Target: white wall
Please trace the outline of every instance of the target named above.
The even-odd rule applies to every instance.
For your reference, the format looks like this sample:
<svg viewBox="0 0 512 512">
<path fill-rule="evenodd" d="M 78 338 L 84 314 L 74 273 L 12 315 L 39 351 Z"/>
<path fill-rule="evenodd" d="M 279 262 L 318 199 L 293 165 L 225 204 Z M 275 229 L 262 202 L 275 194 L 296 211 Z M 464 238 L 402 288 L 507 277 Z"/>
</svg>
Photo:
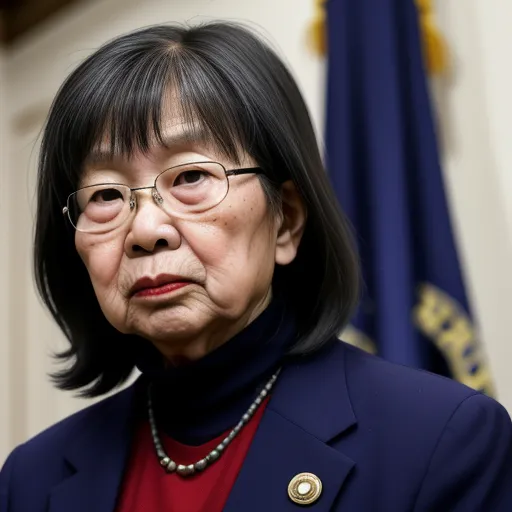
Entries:
<svg viewBox="0 0 512 512">
<path fill-rule="evenodd" d="M 4 416 L 0 418 L 0 460 L 5 452 L 6 453 L 10 445 L 10 434 L 8 416 L 10 408 L 9 395 L 9 363 L 8 327 L 7 323 L 8 313 L 7 309 L 9 296 L 7 284 L 8 266 L 8 251 L 4 242 L 3 248 L 0 252 L 0 409 Z M 4 67 L 6 57 L 0 51 L 0 241 L 8 240 L 8 217 L 10 209 L 7 204 L 8 194 L 8 187 L 6 181 L 6 177 L 8 170 L 6 152 L 8 143 L 7 136 L 7 119 L 5 113 L 6 104 L 5 99 L 5 89 L 6 79 Z"/>
<path fill-rule="evenodd" d="M 84 404 L 61 392 L 54 391 L 44 375 L 50 368 L 49 352 L 62 342 L 62 337 L 39 304 L 33 289 L 30 271 L 31 220 L 33 216 L 34 143 L 48 106 L 62 80 L 83 58 L 105 40 L 118 34 L 147 24 L 170 21 L 196 21 L 213 17 L 249 21 L 264 30 L 292 68 L 309 105 L 318 132 L 323 125 L 324 63 L 307 51 L 305 33 L 313 15 L 313 0 L 259 0 L 255 2 L 230 0 L 97 0 L 77 6 L 51 21 L 13 48 L 5 63 L 4 85 L 9 98 L 6 114 L 1 104 L 0 131 L 5 123 L 9 132 L 9 194 L 2 186 L 0 210 L 13 216 L 10 223 L 0 216 L 0 239 L 8 241 L 0 255 L 0 302 L 10 301 L 9 309 L 0 308 L 0 381 L 0 410 L 9 411 L 9 421 L 0 423 L 0 461 L 4 458 L 7 449 Z M 512 378 L 508 370 L 512 361 L 512 346 L 509 342 L 508 308 L 512 294 L 512 270 L 508 267 L 512 253 L 512 148 L 507 143 L 511 104 L 508 94 L 512 89 L 507 60 L 511 37 L 507 33 L 506 21 L 512 17 L 512 5 L 509 0 L 439 0 L 439 17 L 454 54 L 456 67 L 451 78 L 437 84 L 444 149 L 445 170 L 471 292 L 501 399 L 512 412 Z M 10 385 L 12 403 L 7 402 L 6 383 Z M 10 225 L 10 238 L 4 238 L 6 227 Z M 10 255 L 12 261 L 6 272 L 7 259 Z"/>
</svg>

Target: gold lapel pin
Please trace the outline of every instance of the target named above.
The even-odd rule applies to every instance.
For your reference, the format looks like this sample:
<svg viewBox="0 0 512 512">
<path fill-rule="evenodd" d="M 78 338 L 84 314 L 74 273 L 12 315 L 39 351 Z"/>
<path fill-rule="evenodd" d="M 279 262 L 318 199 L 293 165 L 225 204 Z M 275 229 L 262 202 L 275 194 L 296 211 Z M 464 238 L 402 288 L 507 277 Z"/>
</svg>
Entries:
<svg viewBox="0 0 512 512">
<path fill-rule="evenodd" d="M 299 473 L 290 482 L 288 488 L 288 494 L 290 499 L 295 503 L 299 505 L 309 505 L 317 501 L 321 494 L 322 490 L 322 482 L 317 476 L 311 473 Z"/>
</svg>

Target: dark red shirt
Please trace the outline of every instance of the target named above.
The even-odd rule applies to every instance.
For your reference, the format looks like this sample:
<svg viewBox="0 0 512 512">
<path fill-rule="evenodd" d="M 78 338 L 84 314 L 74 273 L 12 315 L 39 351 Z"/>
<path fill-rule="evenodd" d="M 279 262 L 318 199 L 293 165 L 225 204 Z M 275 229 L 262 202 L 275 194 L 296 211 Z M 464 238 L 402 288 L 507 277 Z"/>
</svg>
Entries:
<svg viewBox="0 0 512 512">
<path fill-rule="evenodd" d="M 223 456 L 202 472 L 190 477 L 181 477 L 176 474 L 167 474 L 159 463 L 155 452 L 148 422 L 144 422 L 135 433 L 129 464 L 124 479 L 116 512 L 222 512 L 240 470 L 268 402 L 264 402 L 256 412 L 252 419 L 235 438 L 225 451 Z M 200 446 L 189 446 L 179 443 L 167 436 L 160 434 L 166 453 L 174 460 L 181 464 L 192 464 L 204 457 L 224 439 L 227 432 L 215 439 Z"/>
</svg>

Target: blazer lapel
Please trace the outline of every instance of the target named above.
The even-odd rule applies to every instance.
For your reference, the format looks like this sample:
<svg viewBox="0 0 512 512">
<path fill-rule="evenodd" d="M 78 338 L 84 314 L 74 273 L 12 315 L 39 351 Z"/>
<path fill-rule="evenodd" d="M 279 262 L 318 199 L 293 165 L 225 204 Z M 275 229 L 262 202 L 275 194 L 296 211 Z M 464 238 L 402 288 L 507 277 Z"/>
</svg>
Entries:
<svg viewBox="0 0 512 512">
<path fill-rule="evenodd" d="M 291 501 L 288 496 L 288 485 L 291 479 L 300 472 L 314 473 L 322 482 L 322 493 L 318 501 L 309 507 L 318 512 L 325 512 L 330 510 L 354 464 L 351 459 L 326 443 L 346 431 L 356 423 L 346 387 L 344 365 L 344 351 L 341 344 L 334 350 L 325 350 L 315 356 L 285 367 L 276 386 L 275 391 L 256 434 L 244 464 L 226 505 L 225 512 L 256 512 L 267 511 L 291 512 L 299 510 L 300 506 Z"/>
<path fill-rule="evenodd" d="M 76 435 L 68 446 L 64 456 L 68 464 L 75 473 L 52 489 L 49 502 L 49 512 L 114 512 L 116 504 L 117 496 L 127 457 L 132 434 L 131 419 L 135 384 L 111 398 L 97 405 L 105 411 L 97 410 L 91 421 L 85 421 L 81 431 Z"/>
</svg>

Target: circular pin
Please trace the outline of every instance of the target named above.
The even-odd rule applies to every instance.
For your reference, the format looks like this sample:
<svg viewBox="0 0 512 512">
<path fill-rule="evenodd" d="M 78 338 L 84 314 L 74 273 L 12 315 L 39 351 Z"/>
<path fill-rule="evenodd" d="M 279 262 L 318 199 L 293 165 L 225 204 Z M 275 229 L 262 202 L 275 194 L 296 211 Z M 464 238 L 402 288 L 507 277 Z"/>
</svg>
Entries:
<svg viewBox="0 0 512 512">
<path fill-rule="evenodd" d="M 288 494 L 290 499 L 295 503 L 301 505 L 308 505 L 317 501 L 321 494 L 322 490 L 322 482 L 317 476 L 311 473 L 300 473 L 291 480 L 288 487 Z"/>
</svg>

